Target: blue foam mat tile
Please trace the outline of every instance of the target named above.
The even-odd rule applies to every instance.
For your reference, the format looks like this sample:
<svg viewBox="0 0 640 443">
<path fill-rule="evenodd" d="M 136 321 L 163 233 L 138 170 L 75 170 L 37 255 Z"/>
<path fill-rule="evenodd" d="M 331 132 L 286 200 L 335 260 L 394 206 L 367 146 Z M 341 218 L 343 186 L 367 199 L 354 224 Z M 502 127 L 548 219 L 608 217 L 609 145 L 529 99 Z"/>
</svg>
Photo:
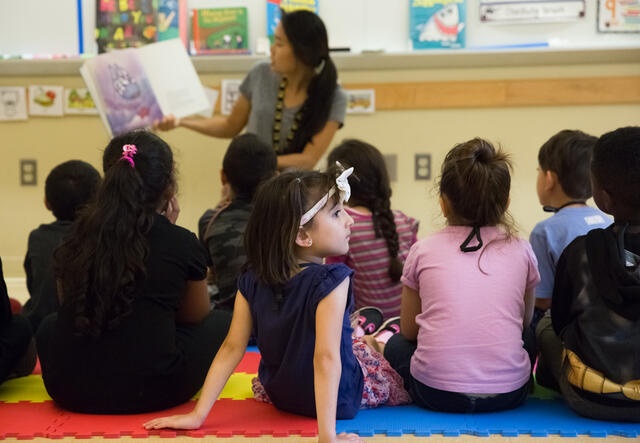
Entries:
<svg viewBox="0 0 640 443">
<path fill-rule="evenodd" d="M 529 398 L 523 406 L 514 410 L 491 413 L 473 414 L 473 422 L 471 426 L 477 430 L 487 430 L 491 433 L 501 434 L 505 436 L 515 436 L 523 434 L 538 436 L 559 435 L 563 437 L 576 437 L 580 435 L 588 435 L 594 437 L 605 437 L 609 435 L 614 435 L 628 437 L 637 437 L 640 432 L 640 423 L 622 423 L 598 421 L 579 416 L 568 408 L 562 400 L 551 401 L 533 398 Z"/>
<path fill-rule="evenodd" d="M 355 418 L 350 420 L 338 420 L 336 424 L 337 432 L 352 432 L 357 433 L 361 436 L 372 436 L 376 434 L 384 434 L 388 436 L 397 436 L 408 434 L 419 436 L 430 436 L 434 434 L 440 434 L 446 436 L 457 436 L 472 433 L 469 423 L 472 417 L 464 414 L 451 414 L 431 411 L 412 406 L 396 406 L 371 409 L 360 410 Z"/>
</svg>

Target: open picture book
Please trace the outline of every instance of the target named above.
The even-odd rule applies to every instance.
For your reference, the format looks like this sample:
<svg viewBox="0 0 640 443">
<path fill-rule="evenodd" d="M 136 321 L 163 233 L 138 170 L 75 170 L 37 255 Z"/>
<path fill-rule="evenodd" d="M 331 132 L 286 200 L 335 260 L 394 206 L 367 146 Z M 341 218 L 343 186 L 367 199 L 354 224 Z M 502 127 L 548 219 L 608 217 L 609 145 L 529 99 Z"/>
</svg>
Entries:
<svg viewBox="0 0 640 443">
<path fill-rule="evenodd" d="M 95 102 L 96 106 L 108 132 L 111 137 L 131 130 L 150 127 L 155 120 L 161 119 L 163 115 L 172 114 L 179 118 L 211 110 L 211 104 L 181 40 L 173 39 L 136 48 L 131 48 L 111 51 L 88 60 L 81 66 L 80 72 Z"/>
</svg>

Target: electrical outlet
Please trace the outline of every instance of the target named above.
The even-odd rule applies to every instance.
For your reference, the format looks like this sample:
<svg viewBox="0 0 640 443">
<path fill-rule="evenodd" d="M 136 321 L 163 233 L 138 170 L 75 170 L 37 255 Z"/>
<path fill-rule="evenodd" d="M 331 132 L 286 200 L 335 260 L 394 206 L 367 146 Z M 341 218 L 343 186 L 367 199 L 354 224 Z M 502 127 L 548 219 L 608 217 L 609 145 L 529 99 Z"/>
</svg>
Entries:
<svg viewBox="0 0 640 443">
<path fill-rule="evenodd" d="M 423 154 L 415 154 L 414 173 L 414 178 L 416 181 L 421 180 L 431 180 L 431 154 L 421 153 Z"/>
<path fill-rule="evenodd" d="M 36 160 L 28 159 L 20 159 L 20 184 L 23 186 L 37 186 L 37 164 Z"/>
<path fill-rule="evenodd" d="M 388 175 L 390 181 L 393 182 L 397 181 L 397 154 L 385 154 L 383 156 L 387 171 Z"/>
</svg>

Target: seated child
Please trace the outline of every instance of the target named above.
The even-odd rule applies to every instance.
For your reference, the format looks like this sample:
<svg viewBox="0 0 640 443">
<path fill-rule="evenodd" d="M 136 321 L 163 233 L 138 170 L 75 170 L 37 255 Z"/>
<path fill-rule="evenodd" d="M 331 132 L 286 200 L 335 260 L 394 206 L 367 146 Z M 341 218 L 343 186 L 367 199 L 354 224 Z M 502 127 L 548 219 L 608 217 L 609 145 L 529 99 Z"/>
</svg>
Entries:
<svg viewBox="0 0 640 443">
<path fill-rule="evenodd" d="M 134 131 L 113 137 L 103 152 L 104 179 L 96 194 L 70 227 L 69 233 L 54 255 L 54 269 L 60 302 L 58 312 L 45 318 L 37 331 L 36 339 L 44 384 L 50 396 L 60 407 L 83 413 L 112 414 L 132 414 L 165 409 L 189 401 L 202 385 L 211 362 L 226 335 L 230 322 L 230 314 L 220 310 L 210 311 L 206 282 L 206 252 L 194 234 L 175 224 L 179 213 L 173 153 L 167 143 L 151 132 Z"/>
<path fill-rule="evenodd" d="M 229 188 L 228 199 L 222 201 L 216 208 L 206 210 L 199 220 L 199 238 L 208 251 L 208 262 L 211 277 L 209 283 L 215 287 L 211 296 L 212 308 L 224 309 L 232 312 L 237 288 L 237 282 L 242 266 L 246 260 L 243 241 L 245 228 L 252 209 L 252 200 L 256 189 L 263 180 L 275 174 L 277 160 L 273 148 L 261 141 L 253 134 L 247 133 L 234 138 L 225 153 L 221 175 L 222 185 Z"/>
<path fill-rule="evenodd" d="M 418 406 L 445 412 L 471 412 L 494 411 L 515 408 L 524 402 L 528 394 L 531 371 L 531 357 L 523 345 L 523 331 L 530 324 L 534 304 L 533 289 L 539 280 L 536 259 L 528 242 L 515 236 L 508 212 L 510 185 L 510 163 L 507 156 L 482 139 L 477 138 L 455 146 L 447 155 L 442 166 L 440 182 L 440 204 L 448 226 L 442 230 L 418 242 L 412 247 L 404 267 L 401 319 L 401 333 L 392 336 L 383 349 L 385 357 L 404 379 L 405 386 Z"/>
<path fill-rule="evenodd" d="M 564 248 L 576 237 L 585 234 L 592 229 L 607 227 L 611 221 L 604 213 L 586 204 L 592 193 L 589 169 L 594 145 L 597 138 L 576 130 L 563 130 L 551 137 L 540 149 L 538 155 L 539 166 L 536 187 L 539 200 L 545 211 L 555 213 L 551 217 L 537 224 L 531 232 L 530 242 L 537 259 L 541 280 L 535 290 L 536 300 L 536 312 L 532 325 L 533 329 L 546 310 L 551 306 L 551 295 L 553 291 L 556 264 Z"/>
<path fill-rule="evenodd" d="M 594 200 L 598 207 L 614 217 L 614 223 L 605 229 L 597 228 L 577 238 L 564 250 L 557 265 L 550 317 L 546 316 L 540 321 L 536 330 L 541 356 L 555 378 L 568 405 L 581 415 L 595 419 L 640 422 L 640 271 L 640 154 L 640 127 L 625 127 L 603 135 L 595 145 L 591 167 Z"/>
<path fill-rule="evenodd" d="M 400 281 L 403 265 L 411 247 L 416 242 L 419 222 L 397 210 L 390 210 L 391 189 L 384 159 L 380 151 L 373 146 L 360 140 L 351 139 L 344 141 L 329 154 L 328 162 L 331 166 L 337 161 L 345 167 L 355 167 L 357 178 L 351 182 L 352 193 L 349 203 L 345 210 L 354 220 L 351 232 L 349 251 L 345 256 L 328 258 L 327 263 L 342 262 L 354 270 L 353 281 L 355 308 L 359 309 L 369 305 L 380 309 L 384 318 L 399 316 L 402 285 Z"/>
<path fill-rule="evenodd" d="M 352 271 L 343 264 L 323 264 L 324 256 L 345 254 L 349 246 L 349 232 L 354 220 L 344 211 L 343 202 L 350 194 L 347 177 L 351 170 L 346 170 L 336 178 L 337 173 L 294 171 L 286 172 L 266 182 L 257 192 L 254 207 L 246 229 L 246 250 L 249 268 L 240 278 L 230 331 L 212 365 L 195 408 L 189 414 L 156 419 L 144 424 L 147 429 L 171 428 L 192 429 L 201 426 L 232 372 L 243 357 L 252 329 L 262 358 L 253 389 L 257 398 L 285 411 L 318 418 L 319 442 L 358 439 L 353 435 L 335 435 L 335 419 L 353 418 L 360 408 L 408 402 L 409 397 L 402 387 L 402 381 L 380 354 L 374 351 L 361 341 L 352 339 L 349 315 L 353 303 L 351 279 Z"/>
<path fill-rule="evenodd" d="M 46 224 L 42 224 L 30 233 L 28 241 L 28 247 L 24 262 L 27 287 L 31 298 L 26 302 L 22 312 L 29 320 L 35 332 L 42 319 L 58 309 L 58 302 L 52 268 L 53 264 L 53 252 L 61 243 L 71 224 L 78 212 L 93 196 L 101 180 L 98 172 L 91 164 L 78 160 L 72 160 L 63 163 L 53 168 L 47 177 L 45 184 L 45 207 L 52 212 L 57 221 Z"/>
<path fill-rule="evenodd" d="M 1 259 L 0 261 L 0 385 L 8 378 L 29 375 L 32 371 L 36 362 L 36 356 L 35 347 L 32 341 L 32 330 L 28 320 L 23 316 L 19 314 L 12 314 L 12 310 L 6 286 L 4 279 Z"/>
</svg>

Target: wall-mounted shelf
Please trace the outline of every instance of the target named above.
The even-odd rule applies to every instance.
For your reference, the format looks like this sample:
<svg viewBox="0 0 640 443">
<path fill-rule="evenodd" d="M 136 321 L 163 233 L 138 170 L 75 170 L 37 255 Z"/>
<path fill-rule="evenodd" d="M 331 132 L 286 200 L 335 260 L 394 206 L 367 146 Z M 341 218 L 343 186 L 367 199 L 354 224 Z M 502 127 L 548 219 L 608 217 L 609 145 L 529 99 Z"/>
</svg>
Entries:
<svg viewBox="0 0 640 443">
<path fill-rule="evenodd" d="M 360 54 L 338 53 L 332 54 L 339 71 L 377 70 L 397 70 L 478 67 L 523 66 L 640 63 L 640 46 L 615 47 L 583 48 L 549 48 L 478 50 L 425 51 L 405 53 L 366 53 Z M 0 61 L 0 76 L 68 76 L 77 74 L 84 59 L 67 59 L 29 60 L 9 59 Z M 199 74 L 218 73 L 245 73 L 257 62 L 266 58 L 266 56 L 246 55 L 242 56 L 205 56 L 191 57 Z"/>
</svg>

